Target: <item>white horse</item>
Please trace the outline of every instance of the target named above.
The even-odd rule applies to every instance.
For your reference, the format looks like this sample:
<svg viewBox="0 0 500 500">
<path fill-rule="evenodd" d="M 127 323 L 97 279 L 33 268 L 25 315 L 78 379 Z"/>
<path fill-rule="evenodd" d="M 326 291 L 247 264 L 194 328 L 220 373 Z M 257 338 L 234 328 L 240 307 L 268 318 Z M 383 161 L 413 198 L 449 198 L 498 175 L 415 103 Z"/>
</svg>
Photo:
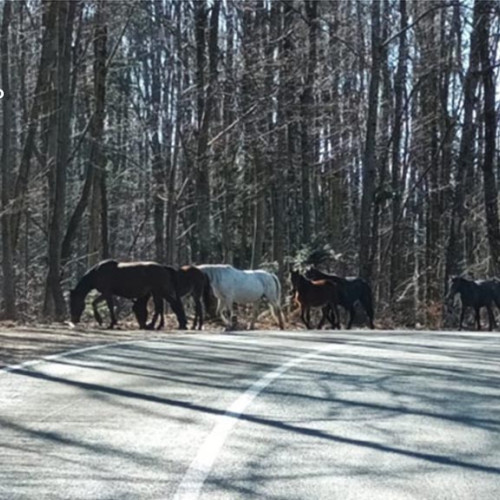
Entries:
<svg viewBox="0 0 500 500">
<path fill-rule="evenodd" d="M 254 328 L 258 310 L 258 301 L 263 298 L 267 298 L 270 304 L 272 314 L 278 321 L 280 329 L 284 329 L 283 315 L 280 304 L 281 296 L 281 285 L 276 275 L 263 270 L 239 270 L 229 265 L 219 264 L 215 265 L 208 264 L 196 266 L 208 276 L 214 293 L 218 300 L 217 314 L 219 314 L 227 327 L 231 327 L 233 314 L 233 303 L 243 304 L 250 303 L 254 304 L 250 329 Z M 225 318 L 224 311 L 229 311 L 229 318 Z"/>
</svg>

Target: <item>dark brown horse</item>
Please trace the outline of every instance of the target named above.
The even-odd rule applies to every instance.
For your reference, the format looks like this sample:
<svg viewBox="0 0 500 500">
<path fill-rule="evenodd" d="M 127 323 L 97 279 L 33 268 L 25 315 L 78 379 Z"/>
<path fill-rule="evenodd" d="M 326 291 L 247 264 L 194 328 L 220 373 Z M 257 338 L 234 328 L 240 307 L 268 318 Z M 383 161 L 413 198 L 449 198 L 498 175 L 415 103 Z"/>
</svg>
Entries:
<svg viewBox="0 0 500 500">
<path fill-rule="evenodd" d="M 298 271 L 291 271 L 291 280 L 293 288 L 295 301 L 300 305 L 301 311 L 301 318 L 308 329 L 311 329 L 310 318 L 310 308 L 321 307 L 323 315 L 319 323 L 317 328 L 321 329 L 327 318 L 334 328 L 340 328 L 339 317 L 337 306 L 338 302 L 338 286 L 327 280 L 321 280 L 311 281 L 303 276 Z"/>
<path fill-rule="evenodd" d="M 178 319 L 180 329 L 186 329 L 186 319 L 183 307 L 176 288 L 176 274 L 174 269 L 166 267 L 154 262 L 136 262 L 124 263 L 113 260 L 106 260 L 99 263 L 88 271 L 80 280 L 74 290 L 70 291 L 70 305 L 71 319 L 72 323 L 78 323 L 85 308 L 85 298 L 91 290 L 95 289 L 101 293 L 92 303 L 95 317 L 98 323 L 102 325 L 102 319 L 97 309 L 97 303 L 106 300 L 110 313 L 111 323 L 109 328 L 113 328 L 117 323 L 114 311 L 113 295 L 131 299 L 140 299 L 146 296 L 152 296 L 155 303 L 155 314 L 152 324 L 154 325 L 163 308 L 163 298 L 169 302 Z M 145 328 L 145 322 L 140 327 Z"/>
<path fill-rule="evenodd" d="M 189 294 L 192 296 L 195 306 L 195 316 L 193 322 L 192 329 L 196 329 L 201 330 L 203 325 L 203 315 L 202 298 L 206 297 L 210 287 L 208 276 L 195 266 L 184 266 L 175 271 L 176 287 L 179 299 Z M 134 304 L 133 310 L 140 325 L 146 323 L 147 317 L 147 305 L 150 295 L 137 299 Z M 163 309 L 163 304 L 162 304 L 160 316 L 160 321 L 159 328 L 162 328 L 164 324 Z M 154 321 L 147 326 L 154 328 Z"/>
<path fill-rule="evenodd" d="M 350 330 L 355 316 L 355 305 L 358 301 L 365 310 L 368 317 L 369 324 L 371 329 L 375 329 L 374 320 L 373 295 L 372 290 L 367 281 L 359 277 L 351 277 L 345 278 L 330 274 L 324 273 L 315 268 L 310 268 L 306 273 L 306 278 L 314 280 L 328 280 L 334 283 L 338 286 L 338 291 L 339 305 L 349 312 L 349 320 L 346 328 Z"/>
</svg>

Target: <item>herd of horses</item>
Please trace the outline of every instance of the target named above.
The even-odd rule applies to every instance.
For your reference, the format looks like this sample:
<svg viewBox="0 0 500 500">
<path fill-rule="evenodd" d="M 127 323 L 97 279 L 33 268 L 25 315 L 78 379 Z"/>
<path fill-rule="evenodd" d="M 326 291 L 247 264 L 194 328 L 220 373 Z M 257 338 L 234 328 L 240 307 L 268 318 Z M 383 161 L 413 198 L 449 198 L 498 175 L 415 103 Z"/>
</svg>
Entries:
<svg viewBox="0 0 500 500">
<path fill-rule="evenodd" d="M 281 284 L 276 274 L 262 270 L 239 270 L 230 265 L 218 264 L 193 265 L 176 268 L 153 262 L 120 262 L 110 259 L 99 263 L 86 272 L 74 289 L 70 291 L 70 312 L 72 325 L 79 322 L 85 308 L 86 297 L 93 289 L 100 293 L 92 302 L 94 317 L 101 326 L 103 321 L 98 309 L 98 304 L 105 301 L 109 309 L 111 329 L 117 324 L 114 308 L 114 296 L 133 300 L 132 310 L 141 329 L 161 329 L 164 325 L 164 301 L 168 302 L 177 319 L 179 329 L 187 329 L 187 320 L 182 299 L 190 295 L 194 302 L 193 329 L 202 329 L 205 313 L 211 306 L 213 299 L 217 300 L 217 313 L 228 329 L 234 326 L 233 304 L 254 304 L 250 328 L 254 328 L 260 300 L 266 298 L 280 329 L 284 330 L 284 318 L 281 306 Z M 358 303 L 364 310 L 371 329 L 375 328 L 372 290 L 368 282 L 359 277 L 346 278 L 322 272 L 313 267 L 304 274 L 292 269 L 290 275 L 293 301 L 300 307 L 300 318 L 308 329 L 314 328 L 311 322 L 311 309 L 320 309 L 321 318 L 316 328 L 321 329 L 327 321 L 333 328 L 341 328 L 338 305 L 350 314 L 346 328 L 351 329 L 355 316 L 355 307 Z M 480 308 L 487 307 L 490 331 L 496 326 L 492 308 L 494 303 L 500 310 L 500 281 L 496 279 L 476 281 L 456 276 L 452 281 L 448 300 L 460 293 L 462 305 L 459 328 L 462 329 L 466 308 L 474 308 L 477 328 L 480 329 Z M 154 305 L 153 318 L 148 323 L 148 303 L 152 298 Z"/>
</svg>

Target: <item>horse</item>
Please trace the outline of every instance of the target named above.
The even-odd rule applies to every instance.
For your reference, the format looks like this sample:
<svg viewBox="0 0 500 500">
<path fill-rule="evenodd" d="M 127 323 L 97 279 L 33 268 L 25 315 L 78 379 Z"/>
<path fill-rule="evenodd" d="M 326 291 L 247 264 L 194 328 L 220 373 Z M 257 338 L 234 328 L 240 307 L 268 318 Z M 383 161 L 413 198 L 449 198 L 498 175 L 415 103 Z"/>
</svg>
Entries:
<svg viewBox="0 0 500 500">
<path fill-rule="evenodd" d="M 210 286 L 210 282 L 208 276 L 196 267 L 187 265 L 175 271 L 175 276 L 177 292 L 179 299 L 189 294 L 192 296 L 195 304 L 195 316 L 193 322 L 192 329 L 196 329 L 201 330 L 203 325 L 203 309 L 201 301 L 205 296 Z M 145 323 L 147 318 L 147 304 L 151 296 L 151 294 L 138 299 L 134 302 L 133 309 L 135 315 L 140 325 Z M 162 303 L 160 318 L 160 323 L 158 328 L 163 328 L 164 324 L 163 309 Z"/>
<path fill-rule="evenodd" d="M 492 309 L 492 302 L 500 309 L 500 282 L 496 279 L 474 281 L 463 277 L 452 277 L 450 291 L 448 295 L 448 300 L 452 300 L 457 293 L 460 294 L 462 304 L 459 327 L 461 331 L 466 309 L 471 306 L 474 310 L 477 330 L 481 330 L 480 319 L 480 309 L 485 306 L 488 312 L 489 324 L 489 330 L 492 331 L 496 324 Z"/>
<path fill-rule="evenodd" d="M 363 279 L 359 277 L 351 277 L 345 278 L 325 273 L 315 268 L 310 268 L 305 274 L 307 278 L 315 280 L 325 279 L 337 284 L 339 292 L 339 305 L 349 312 L 349 320 L 346 328 L 350 329 L 354 320 L 355 314 L 355 305 L 358 300 L 365 310 L 368 317 L 369 323 L 371 329 L 375 329 L 374 322 L 373 295 L 370 285 Z"/>
<path fill-rule="evenodd" d="M 308 329 L 311 329 L 310 318 L 310 309 L 314 307 L 322 307 L 323 314 L 317 328 L 321 329 L 326 319 L 330 321 L 333 328 L 340 328 L 339 316 L 337 307 L 338 301 L 338 286 L 328 280 L 316 280 L 312 281 L 303 276 L 297 271 L 291 271 L 291 279 L 295 301 L 300 305 L 301 311 L 301 318 Z M 333 313 L 333 316 L 329 313 Z"/>
<path fill-rule="evenodd" d="M 233 303 L 242 304 L 250 303 L 254 304 L 250 329 L 254 328 L 258 310 L 257 301 L 264 297 L 268 299 L 273 316 L 277 319 L 280 330 L 284 329 L 283 316 L 280 303 L 281 297 L 281 285 L 275 274 L 262 270 L 239 270 L 230 265 L 220 264 L 206 264 L 196 266 L 208 276 L 213 293 L 218 300 L 217 313 L 221 317 L 227 328 L 231 328 L 233 315 Z M 229 318 L 225 318 L 224 311 L 229 312 Z M 208 302 L 207 291 L 205 305 Z"/>
<path fill-rule="evenodd" d="M 174 269 L 163 266 L 155 262 L 133 262 L 125 263 L 110 259 L 101 262 L 90 269 L 79 281 L 76 287 L 70 291 L 70 310 L 72 323 L 78 323 L 85 308 L 85 298 L 91 290 L 96 289 L 100 294 L 92 303 L 95 318 L 101 326 L 102 319 L 97 309 L 98 302 L 106 301 L 109 309 L 111 321 L 109 329 L 113 328 L 117 323 L 114 311 L 113 295 L 115 295 L 131 299 L 140 299 L 146 296 L 152 296 L 155 303 L 155 315 L 152 323 L 153 327 L 163 308 L 162 299 L 168 300 L 179 321 L 179 329 L 186 329 L 186 319 L 182 303 L 178 296 Z M 145 322 L 139 326 L 146 329 Z"/>
</svg>

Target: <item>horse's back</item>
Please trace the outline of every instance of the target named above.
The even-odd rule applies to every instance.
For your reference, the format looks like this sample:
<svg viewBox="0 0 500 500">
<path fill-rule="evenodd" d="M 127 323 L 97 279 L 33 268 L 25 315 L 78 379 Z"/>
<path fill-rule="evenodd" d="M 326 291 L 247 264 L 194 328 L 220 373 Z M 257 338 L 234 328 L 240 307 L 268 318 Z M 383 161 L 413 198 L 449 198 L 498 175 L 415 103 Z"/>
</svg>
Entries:
<svg viewBox="0 0 500 500">
<path fill-rule="evenodd" d="M 262 279 L 256 275 L 256 271 L 243 270 L 237 269 L 230 265 L 224 264 L 206 264 L 198 266 L 201 270 L 207 274 L 216 295 L 222 296 L 226 299 L 239 303 L 243 303 L 254 302 L 259 299 L 265 294 L 266 290 Z"/>
<path fill-rule="evenodd" d="M 113 259 L 107 259 L 102 261 L 101 261 L 92 267 L 88 272 L 88 273 L 92 272 L 96 273 L 97 272 L 101 273 L 116 269 L 120 264 L 119 262 Z"/>
<path fill-rule="evenodd" d="M 158 269 L 158 267 L 164 267 L 166 268 L 170 266 L 164 266 L 154 261 L 134 261 L 130 262 L 118 262 L 118 268 L 121 269 L 149 269 L 153 268 L 154 269 Z"/>
<path fill-rule="evenodd" d="M 174 277 L 171 269 L 156 262 L 152 261 L 118 262 L 114 261 L 101 266 L 96 274 L 96 288 L 101 291 L 106 290 L 110 290 L 114 294 L 129 298 L 142 296 L 148 293 L 156 291 L 160 292 L 167 289 L 175 288 L 173 281 Z"/>
</svg>

